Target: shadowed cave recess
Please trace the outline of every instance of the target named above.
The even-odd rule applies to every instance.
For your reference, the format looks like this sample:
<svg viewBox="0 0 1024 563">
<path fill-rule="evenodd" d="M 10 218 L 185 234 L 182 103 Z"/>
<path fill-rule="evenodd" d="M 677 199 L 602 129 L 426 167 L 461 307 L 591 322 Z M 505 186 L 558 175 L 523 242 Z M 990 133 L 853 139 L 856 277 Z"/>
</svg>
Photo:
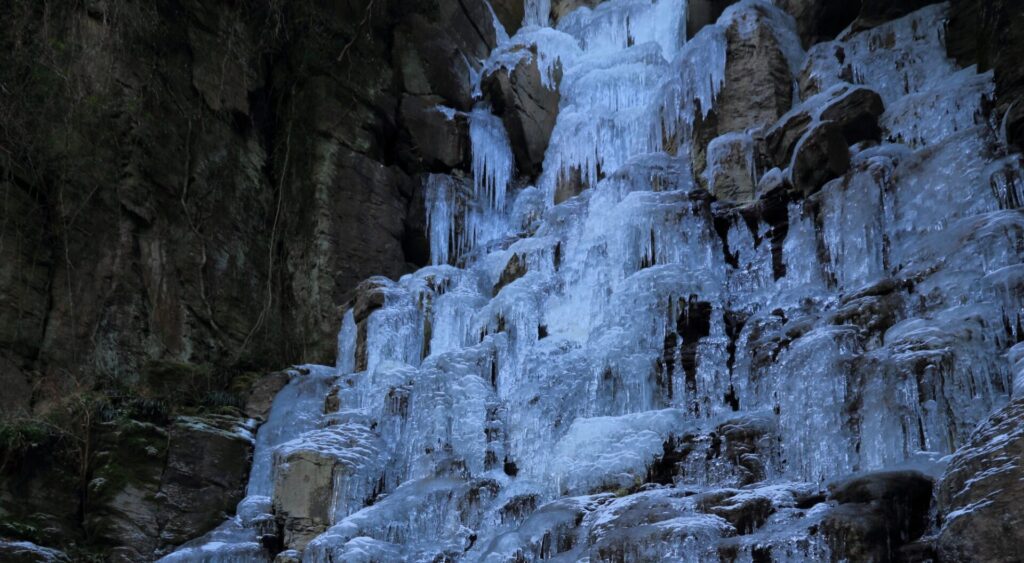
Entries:
<svg viewBox="0 0 1024 563">
<path fill-rule="evenodd" d="M 251 22 L 185 2 L 154 17 L 183 17 L 192 64 L 188 97 L 225 120 L 224 139 L 204 133 L 204 146 L 187 145 L 184 177 L 168 192 L 200 246 L 183 252 L 199 265 L 179 314 L 153 295 L 154 259 L 135 259 L 148 298 L 146 335 L 134 356 L 119 355 L 117 335 L 132 325 L 111 320 L 90 345 L 104 347 L 152 402 L 88 421 L 78 470 L 58 485 L 33 477 L 31 446 L 4 457 L 0 520 L 0 559 L 17 561 L 310 562 L 576 562 L 1019 561 L 1024 535 L 1024 180 L 1019 144 L 1024 126 L 1023 7 L 1011 2 L 752 0 L 442 0 L 411 7 L 373 0 L 304 15 L 265 12 L 283 22 L 282 43 L 229 73 L 201 54 L 237 34 L 239 51 L 260 52 Z M 262 219 L 223 234 L 203 216 L 204 164 L 219 150 L 242 150 L 235 166 L 263 189 L 250 200 Z M 118 231 L 150 233 L 168 212 L 137 193 L 116 204 L 133 224 Z M 61 341 L 60 290 L 69 273 L 52 275 L 44 343 Z M 48 520 L 39 500 L 63 486 L 78 507 Z M 175 254 L 175 243 L 142 234 L 133 255 Z M 181 393 L 183 382 L 206 387 L 207 395 L 165 408 L 163 393 Z M 220 278 L 252 268 L 251 286 L 223 289 Z M 245 213 L 247 192 L 237 187 L 218 204 Z M 44 346 L 28 354 L 34 366 L 63 361 Z M 221 371 L 239 373 L 223 391 L 209 387 Z M 186 140 L 204 125 L 187 119 Z M 167 315 L 190 319 L 165 330 Z M 5 181 L 30 185 L 17 169 Z M 160 135 L 159 123 L 137 135 Z"/>
</svg>

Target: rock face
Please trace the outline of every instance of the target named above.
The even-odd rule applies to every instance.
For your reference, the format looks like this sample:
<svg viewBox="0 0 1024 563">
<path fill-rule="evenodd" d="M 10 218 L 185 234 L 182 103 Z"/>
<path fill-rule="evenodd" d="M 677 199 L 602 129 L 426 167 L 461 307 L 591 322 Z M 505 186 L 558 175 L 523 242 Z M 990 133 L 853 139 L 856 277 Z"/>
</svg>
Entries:
<svg viewBox="0 0 1024 563">
<path fill-rule="evenodd" d="M 938 553 L 943 561 L 983 561 L 1002 562 L 1019 561 L 1021 530 L 1024 525 L 1024 493 L 1020 485 L 1024 472 L 1020 464 L 1024 456 L 1024 401 L 1018 400 L 993 415 L 975 431 L 966 445 L 956 453 L 938 484 L 936 498 L 941 524 L 937 542 Z"/>
<path fill-rule="evenodd" d="M 423 169 L 448 170 L 466 165 L 465 122 L 435 111 L 438 105 L 469 110 L 468 71 L 460 57 L 483 58 L 497 40 L 491 13 L 484 2 L 444 2 L 411 10 L 394 2 L 356 2 L 343 6 L 242 9 L 187 1 L 173 11 L 147 7 L 116 12 L 72 7 L 43 14 L 20 0 L 3 14 L 26 34 L 6 33 L 0 40 L 12 56 L 4 67 L 4 145 L 20 147 L 3 165 L 4 262 L 12 265 L 0 279 L 0 345 L 13 400 L 26 401 L 25 373 L 55 374 L 60 370 L 131 373 L 153 358 L 231 366 L 278 366 L 297 361 L 327 361 L 333 354 L 330 335 L 336 333 L 336 308 L 357 282 L 374 273 L 395 276 L 424 261 L 411 207 Z M 498 2 L 498 13 L 510 27 L 521 18 L 521 6 Z M 56 55 L 46 30 L 71 38 Z M 69 80 L 37 63 L 50 53 Z M 311 20 L 327 26 L 315 33 L 302 31 Z M 46 92 L 46 106 L 34 107 L 37 92 Z M 386 47 L 393 41 L 402 48 L 393 53 Z"/>
<path fill-rule="evenodd" d="M 278 5 L 272 2 L 215 5 L 194 1 L 125 6 L 103 3 L 42 10 L 37 2 L 17 0 L 0 7 L 0 46 L 10 55 L 0 67 L 0 185 L 4 193 L 0 207 L 0 380 L 0 422 L 63 415 L 60 400 L 95 390 L 114 402 L 155 363 L 187 365 L 206 374 L 225 374 L 218 387 L 242 372 L 277 369 L 293 363 L 334 361 L 338 311 L 359 282 L 374 273 L 395 277 L 427 262 L 420 175 L 469 168 L 466 118 L 454 112 L 472 109 L 470 70 L 462 61 L 484 59 L 500 36 L 487 3 L 479 0 L 427 3 L 363 0 L 341 4 Z M 207 475 L 201 467 L 160 475 L 158 460 L 176 455 L 175 440 L 196 439 L 195 452 L 230 449 L 213 429 L 188 439 L 182 426 L 155 420 L 153 467 L 105 428 L 96 431 L 114 441 L 102 450 L 140 463 L 134 490 L 86 490 L 82 473 L 112 471 L 101 458 L 83 467 L 78 460 L 2 465 L 3 524 L 9 520 L 54 545 L 90 534 L 111 550 L 122 541 L 129 558 L 191 537 L 232 509 L 245 456 L 232 453 L 234 474 Z M 522 1 L 493 2 L 497 18 L 511 32 L 522 22 Z M 247 411 L 255 417 L 265 414 L 280 378 L 255 395 Z M 171 486 L 176 487 L 164 504 L 147 498 Z M 152 406 L 171 399 L 158 393 L 145 398 Z M 88 533 L 74 517 L 84 515 Z"/>
<path fill-rule="evenodd" d="M 1014 396 L 1006 350 L 1021 339 L 1022 162 L 993 130 L 1004 114 L 1011 141 L 1019 138 L 1018 7 L 1009 2 L 853 1 L 694 1 L 572 0 L 282 2 L 51 5 L 19 0 L 1 9 L 6 63 L 0 67 L 1 224 L 0 345 L 0 557 L 63 560 L 63 554 L 5 538 L 24 538 L 118 561 L 148 561 L 216 528 L 171 559 L 381 560 L 835 560 L 1013 559 L 1018 518 L 1019 401 L 969 436 L 979 420 Z M 964 442 L 939 486 L 935 546 L 927 533 L 933 481 L 921 472 L 891 469 L 950 454 Z M 520 63 L 502 68 L 491 51 L 524 20 L 562 28 L 526 31 Z M 53 435 L 39 429 L 71 405 L 76 425 Z M 253 370 L 292 362 L 329 363 L 260 377 Z M 996 69 L 995 76 L 957 68 L 943 55 L 946 47 L 962 61 Z M 201 396 L 167 405 L 184 388 Z M 255 451 L 250 420 L 264 422 Z"/>
</svg>

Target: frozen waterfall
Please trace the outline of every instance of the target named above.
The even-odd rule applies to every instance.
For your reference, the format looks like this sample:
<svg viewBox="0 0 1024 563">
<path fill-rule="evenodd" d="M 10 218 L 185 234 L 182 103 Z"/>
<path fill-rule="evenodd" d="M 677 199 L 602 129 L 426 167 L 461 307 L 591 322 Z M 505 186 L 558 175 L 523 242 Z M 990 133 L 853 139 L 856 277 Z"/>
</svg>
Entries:
<svg viewBox="0 0 1024 563">
<path fill-rule="evenodd" d="M 485 100 L 468 114 L 473 174 L 424 176 L 432 265 L 394 281 L 377 277 L 363 284 L 353 308 L 341 318 L 337 367 L 307 367 L 278 396 L 260 434 L 248 493 L 235 518 L 165 561 L 246 561 L 268 559 L 259 537 L 276 536 L 294 561 L 341 561 L 810 561 L 827 559 L 832 548 L 819 531 L 830 505 L 820 493 L 828 483 L 855 473 L 898 468 L 931 474 L 989 412 L 1023 389 L 1021 335 L 1024 234 L 1020 172 L 980 109 L 993 90 L 992 75 L 957 69 L 946 57 L 941 31 L 947 6 L 936 4 L 900 19 L 803 50 L 790 17 L 766 0 L 743 0 L 687 41 L 685 0 L 613 0 L 578 9 L 551 26 L 548 1 L 527 0 L 526 25 L 480 63 L 486 73 L 536 59 L 546 86 L 561 92 L 558 116 L 540 175 L 528 185 L 516 177 L 509 137 Z M 764 170 L 757 146 L 764 129 L 734 131 L 698 151 L 696 129 L 715 109 L 725 87 L 729 33 L 753 33 L 765 21 L 791 69 L 813 79 L 817 95 L 793 100 L 792 114 L 810 114 L 813 127 L 828 120 L 822 104 L 848 94 L 849 81 L 877 92 L 886 109 L 880 120 L 882 142 L 852 145 L 848 171 L 805 198 L 784 200 L 765 213 L 766 187 L 751 204 L 731 203 L 707 195 L 715 169 L 694 173 L 695 154 L 724 154 L 737 142 L 748 182 L 761 185 L 790 181 L 793 169 Z M 842 66 L 830 54 L 840 43 L 846 56 Z M 572 180 L 580 185 L 568 198 L 559 195 Z"/>
</svg>

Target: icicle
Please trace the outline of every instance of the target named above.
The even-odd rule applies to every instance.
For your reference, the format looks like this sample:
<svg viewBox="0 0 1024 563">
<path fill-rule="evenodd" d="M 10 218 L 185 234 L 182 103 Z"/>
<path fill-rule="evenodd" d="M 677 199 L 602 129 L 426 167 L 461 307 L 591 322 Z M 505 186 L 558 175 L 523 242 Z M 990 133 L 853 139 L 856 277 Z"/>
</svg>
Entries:
<svg viewBox="0 0 1024 563">
<path fill-rule="evenodd" d="M 474 178 L 474 200 L 480 202 L 491 209 L 504 210 L 506 194 L 511 184 L 514 162 L 510 144 L 503 124 L 500 119 L 491 113 L 490 108 L 485 105 L 478 105 L 470 114 L 470 136 L 473 162 L 472 167 Z"/>
<path fill-rule="evenodd" d="M 339 374 L 347 374 L 355 371 L 355 359 L 357 340 L 357 329 L 353 311 L 350 307 L 346 312 L 343 317 L 341 329 L 338 336 L 338 353 L 336 363 L 336 368 Z"/>
<path fill-rule="evenodd" d="M 453 258 L 458 256 L 463 247 L 456 233 L 456 196 L 450 176 L 445 175 L 431 174 L 426 177 L 424 184 L 427 229 L 430 247 L 431 263 L 435 265 L 448 264 Z M 451 255 L 454 249 L 455 255 Z"/>
<path fill-rule="evenodd" d="M 549 25 L 551 8 L 551 0 L 525 0 L 525 5 L 523 26 L 536 26 L 545 27 Z"/>
</svg>

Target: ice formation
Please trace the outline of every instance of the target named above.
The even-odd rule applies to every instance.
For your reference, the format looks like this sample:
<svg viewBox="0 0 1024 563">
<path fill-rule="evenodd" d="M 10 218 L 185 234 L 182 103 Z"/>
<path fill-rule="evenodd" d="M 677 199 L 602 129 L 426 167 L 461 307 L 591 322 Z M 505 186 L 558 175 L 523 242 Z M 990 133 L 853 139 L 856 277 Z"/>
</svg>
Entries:
<svg viewBox="0 0 1024 563">
<path fill-rule="evenodd" d="M 944 3 L 803 52 L 786 15 L 766 1 L 744 0 L 686 42 L 684 0 L 613 0 L 577 10 L 549 28 L 547 0 L 527 0 L 526 27 L 498 47 L 484 69 L 511 67 L 535 55 L 548 86 L 560 88 L 562 105 L 537 185 L 513 186 L 513 156 L 501 121 L 482 103 L 470 115 L 473 178 L 431 175 L 424 179 L 433 265 L 397 280 L 371 279 L 377 307 L 358 319 L 350 309 L 342 319 L 337 366 L 307 368 L 276 398 L 269 421 L 260 428 L 249 493 L 234 519 L 168 557 L 167 561 L 249 561 L 265 557 L 256 540 L 269 524 L 275 480 L 291 454 L 308 450 L 333 468 L 329 516 L 301 554 L 302 561 L 601 561 L 716 561 L 726 545 L 738 561 L 827 559 L 830 547 L 814 531 L 827 505 L 797 502 L 829 481 L 855 472 L 920 464 L 953 451 L 987 413 L 1024 389 L 1020 288 L 1024 282 L 1024 219 L 1017 157 L 1008 156 L 980 108 L 992 91 L 992 75 L 956 69 L 943 48 Z M 884 144 L 853 151 L 851 170 L 807 201 L 787 203 L 787 229 L 780 234 L 762 218 L 752 224 L 708 201 L 692 175 L 689 158 L 694 117 L 711 111 L 725 79 L 726 26 L 748 24 L 754 8 L 769 18 L 792 68 L 808 65 L 822 97 L 852 81 L 879 91 L 888 109 L 881 119 Z M 557 186 L 575 171 L 588 190 L 555 206 Z M 766 518 L 753 524 L 732 516 L 762 506 Z M 848 68 L 840 68 L 828 54 L 842 43 Z"/>
</svg>

